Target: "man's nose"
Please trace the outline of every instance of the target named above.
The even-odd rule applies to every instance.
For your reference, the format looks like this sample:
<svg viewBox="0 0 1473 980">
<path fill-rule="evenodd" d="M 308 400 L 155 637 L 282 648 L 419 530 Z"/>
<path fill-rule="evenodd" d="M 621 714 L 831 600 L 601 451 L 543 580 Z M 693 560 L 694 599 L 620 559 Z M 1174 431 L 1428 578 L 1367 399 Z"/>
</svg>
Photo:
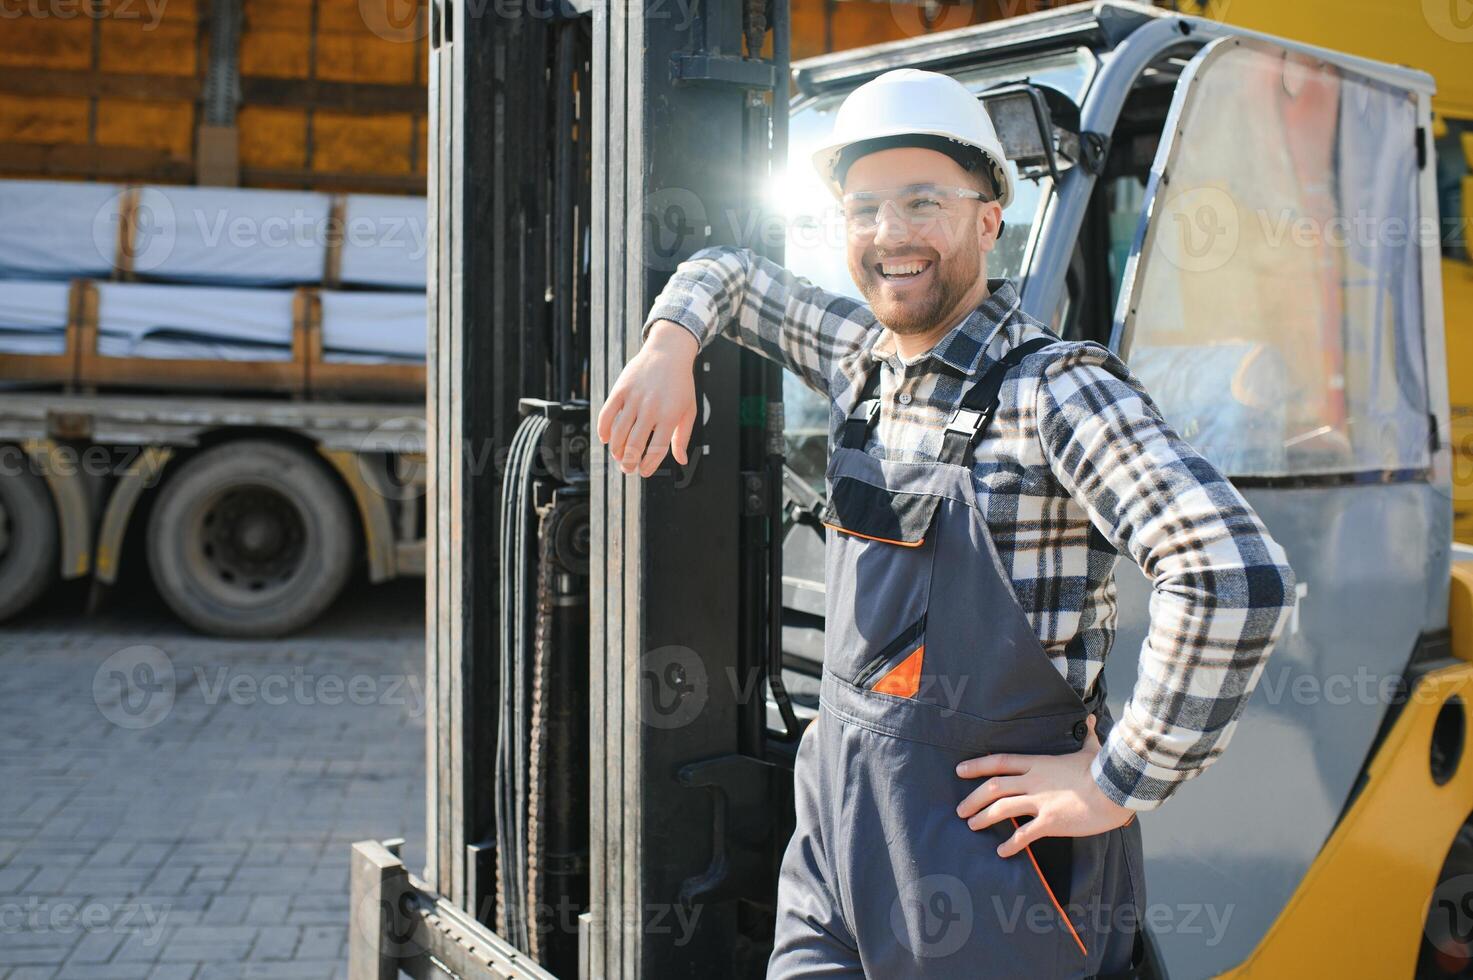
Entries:
<svg viewBox="0 0 1473 980">
<path fill-rule="evenodd" d="M 884 201 L 878 209 L 875 239 L 875 244 L 890 247 L 895 247 L 908 243 L 912 230 L 908 222 L 901 214 L 894 202 Z"/>
</svg>

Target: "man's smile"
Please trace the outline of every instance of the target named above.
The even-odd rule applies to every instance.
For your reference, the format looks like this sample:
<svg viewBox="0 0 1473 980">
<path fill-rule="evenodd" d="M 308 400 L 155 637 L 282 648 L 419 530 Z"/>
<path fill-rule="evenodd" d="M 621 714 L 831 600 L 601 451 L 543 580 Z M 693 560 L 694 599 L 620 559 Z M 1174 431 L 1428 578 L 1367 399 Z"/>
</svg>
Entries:
<svg viewBox="0 0 1473 980">
<path fill-rule="evenodd" d="M 900 260 L 886 259 L 875 263 L 873 267 L 877 274 L 886 282 L 894 284 L 909 284 L 918 282 L 929 277 L 934 265 L 933 261 L 926 259 L 914 259 Z"/>
</svg>

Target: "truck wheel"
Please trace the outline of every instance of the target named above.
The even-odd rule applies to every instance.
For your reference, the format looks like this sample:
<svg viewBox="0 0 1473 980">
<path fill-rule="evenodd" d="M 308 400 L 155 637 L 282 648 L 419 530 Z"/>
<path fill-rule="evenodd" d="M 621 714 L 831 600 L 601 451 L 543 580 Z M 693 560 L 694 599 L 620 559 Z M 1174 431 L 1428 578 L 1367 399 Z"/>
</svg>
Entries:
<svg viewBox="0 0 1473 980">
<path fill-rule="evenodd" d="M 270 637 L 288 633 L 310 623 L 338 596 L 350 572 L 355 542 L 346 500 L 324 466 L 302 451 L 268 441 L 250 440 L 216 446 L 188 460 L 163 487 L 149 519 L 147 550 L 152 577 L 163 598 L 181 618 L 201 632 L 230 637 Z"/>
<path fill-rule="evenodd" d="M 50 494 L 43 479 L 23 468 L 11 469 L 0 470 L 0 620 L 5 620 L 23 611 L 43 594 L 57 578 L 59 567 L 58 527 Z"/>
</svg>

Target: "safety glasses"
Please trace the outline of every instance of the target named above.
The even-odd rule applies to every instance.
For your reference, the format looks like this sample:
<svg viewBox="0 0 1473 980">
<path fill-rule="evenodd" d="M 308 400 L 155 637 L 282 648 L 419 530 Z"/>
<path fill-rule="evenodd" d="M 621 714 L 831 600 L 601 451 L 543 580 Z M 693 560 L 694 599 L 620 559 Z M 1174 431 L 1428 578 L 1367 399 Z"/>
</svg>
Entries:
<svg viewBox="0 0 1473 980">
<path fill-rule="evenodd" d="M 895 216 L 915 230 L 924 230 L 961 214 L 962 200 L 971 199 L 985 201 L 991 199 L 979 191 L 966 187 L 929 184 L 912 184 L 904 187 L 847 193 L 841 199 L 841 209 L 847 228 L 854 234 L 872 234 L 878 226 L 882 209 L 888 205 Z"/>
</svg>

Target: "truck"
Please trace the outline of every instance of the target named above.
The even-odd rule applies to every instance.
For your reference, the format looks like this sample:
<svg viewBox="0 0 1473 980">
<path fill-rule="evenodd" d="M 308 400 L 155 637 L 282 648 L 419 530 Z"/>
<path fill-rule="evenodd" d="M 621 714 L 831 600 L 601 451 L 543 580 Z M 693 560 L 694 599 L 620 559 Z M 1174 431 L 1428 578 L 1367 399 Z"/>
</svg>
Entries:
<svg viewBox="0 0 1473 980">
<path fill-rule="evenodd" d="M 7 12 L 0 60 L 7 82 L 0 108 L 0 419 L 0 618 L 12 623 L 64 579 L 95 608 L 121 583 L 149 579 L 192 627 L 227 636 L 280 635 L 302 627 L 347 584 L 419 574 L 423 563 L 424 313 L 425 250 L 398 226 L 400 248 L 331 249 L 322 228 L 366 205 L 412 219 L 411 232 L 424 234 L 427 13 L 224 1 L 62 12 L 37 6 Z M 371 364 L 334 351 L 333 320 L 353 328 L 411 321 L 417 300 L 419 326 L 407 333 L 419 357 L 380 356 Z M 257 356 L 240 356 L 243 340 L 143 330 L 181 323 L 197 329 L 232 324 L 256 331 Z M 132 352 L 112 326 L 122 321 L 151 349 Z M 354 276 L 353 261 L 376 259 L 388 278 Z M 218 248 L 190 237 L 195 207 Z M 335 268 L 328 255 L 358 254 Z M 238 227 L 254 237 L 232 245 Z M 269 269 L 243 283 L 242 271 Z M 34 193 L 4 193 L 25 183 Z"/>
<path fill-rule="evenodd" d="M 712 4 L 684 23 L 652 1 L 618 8 L 574 3 L 546 17 L 518 8 L 492 23 L 432 0 L 430 174 L 432 239 L 428 548 L 426 865 L 407 869 L 397 841 L 362 841 L 352 848 L 349 977 L 760 977 L 771 945 L 777 865 L 792 829 L 792 766 L 798 737 L 817 712 L 823 625 L 823 407 L 753 351 L 712 343 L 694 366 L 700 412 L 689 456 L 644 480 L 627 478 L 590 447 L 589 416 L 635 348 L 650 303 L 680 259 L 712 243 L 753 249 L 834 291 L 852 293 L 826 197 L 807 165 L 847 91 L 895 66 L 945 71 L 970 86 L 992 114 L 1019 183 L 988 272 L 1017 281 L 1025 310 L 1064 338 L 1106 343 L 1141 379 L 1167 420 L 1235 482 L 1286 550 L 1299 580 L 1295 610 L 1225 756 L 1141 821 L 1148 865 L 1139 977 L 1302 976 L 1449 977 L 1468 971 L 1473 808 L 1467 703 L 1473 692 L 1473 561 L 1453 544 L 1453 472 L 1431 74 L 1207 18 L 1105 0 L 790 62 L 786 4 Z M 1105 678 L 1115 716 L 1130 691 L 1149 617 L 1151 580 L 1126 560 L 1117 564 L 1118 618 Z M 498 479 L 482 478 L 475 451 L 485 443 L 512 447 Z"/>
<path fill-rule="evenodd" d="M 204 633 L 233 637 L 280 636 L 309 625 L 358 574 L 373 582 L 424 574 L 424 263 L 408 227 L 423 224 L 424 198 L 227 188 L 16 180 L 0 182 L 0 594 L 0 621 L 22 614 L 60 579 L 87 581 L 93 607 L 124 577 L 147 578 L 182 621 Z"/>
</svg>

